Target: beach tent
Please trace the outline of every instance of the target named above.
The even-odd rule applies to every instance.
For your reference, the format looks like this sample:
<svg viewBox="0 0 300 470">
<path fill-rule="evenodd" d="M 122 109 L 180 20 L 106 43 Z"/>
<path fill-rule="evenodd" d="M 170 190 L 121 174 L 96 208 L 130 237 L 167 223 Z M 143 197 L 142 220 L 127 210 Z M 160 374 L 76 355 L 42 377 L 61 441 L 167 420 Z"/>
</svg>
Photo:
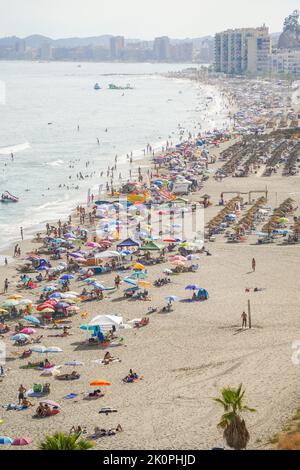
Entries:
<svg viewBox="0 0 300 470">
<path fill-rule="evenodd" d="M 118 248 L 131 247 L 139 247 L 139 243 L 130 238 L 127 238 L 127 239 L 123 241 L 117 245 Z"/>
<path fill-rule="evenodd" d="M 91 327 L 99 326 L 102 332 L 103 332 L 110 330 L 114 325 L 116 328 L 116 330 L 118 330 L 123 322 L 123 317 L 118 316 L 114 315 L 99 315 L 95 317 L 87 324 L 88 329 Z"/>
<path fill-rule="evenodd" d="M 93 257 L 96 259 L 110 258 L 119 257 L 121 256 L 119 252 L 115 251 L 105 251 L 103 252 L 98 253 Z"/>
<path fill-rule="evenodd" d="M 199 290 L 197 294 L 197 299 L 200 300 L 207 300 L 209 296 L 208 291 L 202 288 L 200 289 Z"/>
<path fill-rule="evenodd" d="M 140 248 L 140 250 L 147 251 L 159 251 L 163 249 L 164 245 L 162 244 L 156 243 L 152 241 L 144 245 Z"/>
</svg>

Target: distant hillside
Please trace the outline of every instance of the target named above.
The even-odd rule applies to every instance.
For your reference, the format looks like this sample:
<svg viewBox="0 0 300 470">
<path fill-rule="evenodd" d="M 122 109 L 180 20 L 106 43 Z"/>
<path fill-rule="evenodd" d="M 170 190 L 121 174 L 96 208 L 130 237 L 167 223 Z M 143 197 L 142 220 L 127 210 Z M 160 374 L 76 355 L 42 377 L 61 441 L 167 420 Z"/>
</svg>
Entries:
<svg viewBox="0 0 300 470">
<path fill-rule="evenodd" d="M 35 34 L 24 38 L 20 38 L 15 36 L 10 37 L 0 38 L 0 46 L 14 47 L 19 41 L 25 40 L 27 46 L 33 48 L 40 48 L 44 42 L 50 43 L 54 47 L 61 47 L 72 48 L 88 46 L 101 46 L 109 49 L 109 43 L 112 36 L 108 34 L 97 36 L 78 38 L 80 37 L 53 39 L 39 34 Z M 184 42 L 192 42 L 195 48 L 199 48 L 203 43 L 210 42 L 214 40 L 213 36 L 204 36 L 206 37 L 179 39 L 170 39 L 173 45 Z M 141 41 L 138 39 L 132 39 L 126 38 L 125 43 L 131 43 Z M 150 45 L 154 41 L 148 41 Z"/>
</svg>

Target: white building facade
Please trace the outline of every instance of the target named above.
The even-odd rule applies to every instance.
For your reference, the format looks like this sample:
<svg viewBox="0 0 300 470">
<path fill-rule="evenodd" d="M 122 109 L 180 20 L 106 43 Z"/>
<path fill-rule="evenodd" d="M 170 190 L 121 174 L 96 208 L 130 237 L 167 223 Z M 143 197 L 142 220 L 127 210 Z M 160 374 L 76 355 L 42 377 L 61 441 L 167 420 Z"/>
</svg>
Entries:
<svg viewBox="0 0 300 470">
<path fill-rule="evenodd" d="M 271 52 L 271 38 L 267 27 L 263 26 L 259 28 L 246 28 L 230 30 L 215 34 L 215 71 L 221 73 L 233 75 L 252 74 L 262 74 L 268 72 L 269 62 L 269 56 Z"/>
<path fill-rule="evenodd" d="M 269 55 L 269 72 L 276 74 L 290 75 L 295 76 L 300 76 L 300 50 L 279 50 Z"/>
</svg>

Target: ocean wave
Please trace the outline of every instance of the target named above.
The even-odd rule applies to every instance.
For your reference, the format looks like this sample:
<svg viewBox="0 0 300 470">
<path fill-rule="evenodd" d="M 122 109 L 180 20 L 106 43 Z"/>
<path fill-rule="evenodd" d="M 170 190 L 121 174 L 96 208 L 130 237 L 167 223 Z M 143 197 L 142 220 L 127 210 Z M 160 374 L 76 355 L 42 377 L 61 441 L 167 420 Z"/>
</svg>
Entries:
<svg viewBox="0 0 300 470">
<path fill-rule="evenodd" d="M 0 155 L 10 155 L 11 153 L 15 153 L 23 151 L 28 149 L 32 147 L 31 146 L 29 142 L 24 142 L 26 143 L 18 144 L 2 148 L 0 148 Z"/>
<path fill-rule="evenodd" d="M 61 160 L 57 160 L 52 162 L 47 162 L 46 165 L 55 167 L 60 166 L 62 166 L 64 163 L 65 162 Z"/>
</svg>

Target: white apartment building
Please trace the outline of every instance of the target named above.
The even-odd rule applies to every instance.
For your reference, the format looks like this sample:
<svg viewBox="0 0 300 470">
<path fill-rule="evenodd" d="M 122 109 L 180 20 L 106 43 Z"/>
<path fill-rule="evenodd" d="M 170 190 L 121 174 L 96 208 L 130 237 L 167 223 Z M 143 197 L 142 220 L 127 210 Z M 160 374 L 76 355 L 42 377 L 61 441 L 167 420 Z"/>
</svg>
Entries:
<svg viewBox="0 0 300 470">
<path fill-rule="evenodd" d="M 300 50 L 285 50 L 281 49 L 269 55 L 269 70 L 271 73 L 298 76 L 300 76 Z"/>
<path fill-rule="evenodd" d="M 247 74 L 261 74 L 267 72 L 269 67 L 269 56 L 271 52 L 271 40 L 268 28 L 264 26 L 257 28 L 246 28 L 230 30 L 215 34 L 215 71 L 222 73 L 236 75 Z"/>
</svg>

